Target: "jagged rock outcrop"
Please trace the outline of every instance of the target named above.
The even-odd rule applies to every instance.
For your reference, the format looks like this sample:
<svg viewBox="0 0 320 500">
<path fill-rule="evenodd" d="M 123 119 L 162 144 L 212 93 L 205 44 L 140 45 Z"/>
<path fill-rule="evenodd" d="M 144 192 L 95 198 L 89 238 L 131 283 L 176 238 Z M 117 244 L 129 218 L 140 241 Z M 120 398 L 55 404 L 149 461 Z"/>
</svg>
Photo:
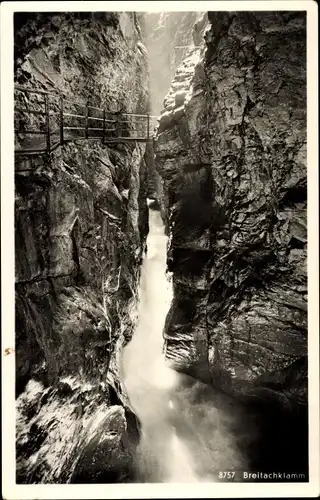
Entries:
<svg viewBox="0 0 320 500">
<path fill-rule="evenodd" d="M 159 116 L 163 108 L 163 101 L 168 91 L 172 79 L 178 66 L 193 47 L 202 43 L 203 34 L 208 24 L 207 13 L 198 11 L 194 12 L 164 12 L 144 13 L 141 19 L 141 23 L 146 47 L 149 57 L 149 72 L 150 76 L 149 81 L 150 113 L 155 116 Z M 153 152 L 152 145 L 149 145 L 149 160 L 148 164 L 149 182 L 149 196 L 156 197 L 161 189 L 161 179 L 157 174 L 153 158 Z"/>
<path fill-rule="evenodd" d="M 207 14 L 212 27 L 206 33 L 206 50 L 194 51 L 177 71 L 160 121 L 156 144 L 156 164 L 164 182 L 164 193 L 159 197 L 167 214 L 171 241 L 168 256 L 169 269 L 173 272 L 174 298 L 167 320 L 165 332 L 166 355 L 175 367 L 240 398 L 276 402 L 283 408 L 304 408 L 307 400 L 307 229 L 306 218 L 307 196 L 306 153 L 306 35 L 305 14 L 300 12 L 218 12 Z"/>
<path fill-rule="evenodd" d="M 176 69 L 190 48 L 202 42 L 203 31 L 208 22 L 206 13 L 202 12 L 181 12 L 163 12 L 145 13 L 142 23 L 145 42 L 149 57 L 150 64 L 149 68 L 150 74 L 150 90 L 151 110 L 154 115 L 159 115 L 163 107 L 163 99 L 167 92 Z"/>
<path fill-rule="evenodd" d="M 118 144 L 108 147 L 97 141 L 74 141 L 59 148 L 48 158 L 44 155 L 16 158 L 15 184 L 16 304 L 17 483 L 94 482 L 126 482 L 134 473 L 134 452 L 139 433 L 139 424 L 130 407 L 120 376 L 120 360 L 122 345 L 131 338 L 135 321 L 140 262 L 148 227 L 146 207 L 144 145 Z M 72 100 L 113 111 L 120 108 L 133 112 L 147 112 L 147 62 L 135 13 L 101 13 L 18 14 L 15 20 L 15 81 L 27 87 L 61 92 Z M 32 96 L 26 106 L 33 106 L 37 98 Z"/>
</svg>

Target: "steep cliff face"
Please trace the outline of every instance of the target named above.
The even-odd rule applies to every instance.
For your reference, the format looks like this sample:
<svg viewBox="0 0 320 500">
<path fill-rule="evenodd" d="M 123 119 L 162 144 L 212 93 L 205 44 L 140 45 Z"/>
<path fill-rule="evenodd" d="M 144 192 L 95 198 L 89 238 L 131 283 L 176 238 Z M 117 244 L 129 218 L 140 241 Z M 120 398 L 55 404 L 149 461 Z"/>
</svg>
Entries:
<svg viewBox="0 0 320 500">
<path fill-rule="evenodd" d="M 206 50 L 194 50 L 177 70 L 160 122 L 156 144 L 156 164 L 164 182 L 163 206 L 170 218 L 168 225 L 171 241 L 168 257 L 169 269 L 173 271 L 174 298 L 167 320 L 165 335 L 166 355 L 178 369 L 189 373 L 239 398 L 277 402 L 284 408 L 296 409 L 305 405 L 307 398 L 307 283 L 306 268 L 307 246 L 306 212 L 307 204 L 306 156 L 306 30 L 304 13 L 295 12 L 231 13 L 208 13 L 211 28 L 206 33 Z"/>
<path fill-rule="evenodd" d="M 203 12 L 157 12 L 153 13 L 145 13 L 143 20 L 143 30 L 146 47 L 150 58 L 150 96 L 152 113 L 158 116 L 163 108 L 163 99 L 167 92 L 177 67 L 182 61 L 189 48 L 201 42 L 201 33 L 207 23 L 207 15 Z"/>
<path fill-rule="evenodd" d="M 140 261 L 148 228 L 144 183 L 146 168 L 144 160 L 144 145 L 120 144 L 108 147 L 97 141 L 74 141 L 58 149 L 48 158 L 42 155 L 16 159 L 15 187 L 16 267 L 17 481 L 25 483 L 46 482 L 125 482 L 134 475 L 134 449 L 138 439 L 139 427 L 128 401 L 120 377 L 120 354 L 123 344 L 131 338 L 135 321 Z M 67 13 L 19 14 L 16 19 L 15 48 L 16 61 L 15 81 L 27 87 L 53 91 L 59 90 L 72 100 L 113 111 L 120 108 L 133 112 L 147 112 L 147 62 L 141 39 L 140 27 L 134 13 Z M 36 97 L 23 105 L 34 105 Z"/>
<path fill-rule="evenodd" d="M 167 12 L 145 13 L 142 20 L 143 34 L 149 57 L 149 72 L 150 76 L 149 83 L 150 107 L 151 114 L 159 116 L 163 110 L 164 100 L 176 71 L 177 68 L 184 59 L 186 55 L 193 51 L 194 47 L 203 44 L 203 35 L 208 23 L 207 12 Z M 153 159 L 153 152 L 151 144 L 149 150 L 150 152 L 148 164 L 149 168 L 149 195 L 153 197 L 157 197 L 161 196 L 162 190 L 162 184 L 161 179 L 157 173 Z M 163 212 L 164 220 L 166 217 L 165 212 Z"/>
</svg>

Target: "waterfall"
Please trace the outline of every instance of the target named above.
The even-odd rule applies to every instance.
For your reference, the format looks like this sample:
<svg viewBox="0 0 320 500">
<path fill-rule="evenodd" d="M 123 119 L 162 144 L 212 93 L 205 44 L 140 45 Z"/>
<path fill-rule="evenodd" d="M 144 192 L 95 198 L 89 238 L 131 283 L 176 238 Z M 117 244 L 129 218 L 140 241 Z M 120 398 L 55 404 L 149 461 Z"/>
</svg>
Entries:
<svg viewBox="0 0 320 500">
<path fill-rule="evenodd" d="M 173 405 L 171 399 L 171 392 L 178 387 L 180 375 L 166 364 L 163 354 L 163 339 L 162 334 L 165 318 L 169 308 L 172 297 L 171 284 L 166 275 L 166 255 L 167 239 L 159 212 L 149 207 L 149 222 L 150 230 L 147 241 L 147 253 L 142 266 L 140 285 L 140 293 L 139 320 L 136 331 L 131 341 L 124 350 L 123 359 L 125 383 L 132 404 L 142 424 L 142 436 L 139 450 L 140 464 L 141 471 L 146 481 L 165 482 L 185 482 L 191 479 L 197 480 L 194 474 L 190 453 L 177 435 L 172 419 Z"/>
<path fill-rule="evenodd" d="M 228 411 L 225 401 L 220 401 L 211 388 L 177 372 L 168 366 L 163 353 L 163 331 L 165 319 L 172 297 L 172 286 L 166 275 L 166 254 L 167 240 L 159 211 L 153 209 L 149 202 L 149 225 L 150 229 L 147 241 L 147 252 L 142 267 L 140 285 L 139 320 L 133 338 L 124 350 L 123 357 L 124 382 L 132 405 L 141 423 L 142 433 L 138 449 L 139 481 L 144 482 L 214 482 L 218 480 L 218 471 L 225 468 L 234 470 L 240 463 L 240 457 L 234 445 L 234 438 L 229 429 L 234 422 L 234 410 Z"/>
<path fill-rule="evenodd" d="M 197 480 L 194 474 L 192 462 L 189 452 L 178 436 L 172 418 L 173 406 L 171 398 L 172 391 L 178 387 L 180 375 L 166 364 L 163 354 L 163 339 L 162 334 L 165 318 L 169 308 L 172 297 L 171 284 L 166 275 L 166 249 L 167 239 L 159 212 L 149 207 L 149 222 L 150 230 L 147 241 L 147 253 L 142 266 L 140 285 L 140 293 L 139 320 L 136 331 L 131 341 L 125 349 L 123 354 L 124 380 L 131 402 L 142 424 L 142 437 L 139 452 L 141 472 L 147 481 L 165 482 L 175 482 L 193 480 Z"/>
</svg>

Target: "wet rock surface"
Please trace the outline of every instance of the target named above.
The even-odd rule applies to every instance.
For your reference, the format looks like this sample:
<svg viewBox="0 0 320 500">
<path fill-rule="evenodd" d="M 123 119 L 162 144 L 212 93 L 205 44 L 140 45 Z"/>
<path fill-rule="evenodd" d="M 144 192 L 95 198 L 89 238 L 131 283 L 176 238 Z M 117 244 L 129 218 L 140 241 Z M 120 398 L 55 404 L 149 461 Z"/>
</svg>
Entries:
<svg viewBox="0 0 320 500">
<path fill-rule="evenodd" d="M 163 190 L 159 198 L 166 214 L 170 243 L 168 265 L 173 274 L 174 298 L 167 320 L 165 333 L 166 355 L 175 367 L 245 401 L 271 402 L 292 414 L 305 414 L 307 399 L 307 244 L 306 95 L 306 38 L 305 15 L 301 13 L 211 13 L 207 14 L 212 27 L 205 34 L 206 50 L 199 49 L 178 68 L 161 117 L 156 144 L 156 164 L 163 181 Z"/>
<path fill-rule="evenodd" d="M 143 35 L 149 58 L 149 106 L 152 115 L 159 116 L 163 109 L 163 102 L 170 88 L 170 84 L 180 63 L 184 60 L 186 55 L 193 51 L 194 47 L 203 43 L 203 34 L 208 24 L 207 12 L 161 12 L 145 13 L 141 21 Z M 149 196 L 155 198 L 159 196 L 162 189 L 162 181 L 156 169 L 153 158 L 152 146 L 149 145 L 150 154 L 148 164 L 148 170 Z M 184 94 L 177 94 L 177 102 L 183 103 Z M 166 218 L 165 211 L 162 218 Z"/>
<path fill-rule="evenodd" d="M 154 115 L 159 115 L 163 107 L 163 100 L 168 91 L 171 81 L 175 74 L 176 69 L 183 60 L 190 48 L 201 43 L 203 33 L 208 22 L 206 12 L 178 12 L 160 12 L 146 13 L 141 21 L 144 38 L 150 61 L 149 67 L 150 79 L 150 90 L 151 108 Z"/>
<path fill-rule="evenodd" d="M 131 338 L 135 324 L 140 262 L 148 229 L 147 210 L 144 188 L 146 172 L 144 145 L 116 144 L 112 147 L 103 146 L 100 141 L 75 141 L 57 149 L 48 159 L 44 155 L 16 159 L 15 189 L 16 301 L 16 388 L 18 415 L 17 424 L 17 483 L 124 482 L 133 474 L 134 450 L 138 437 L 139 425 L 130 407 L 119 373 L 119 358 L 123 345 Z M 16 83 L 43 90 L 62 91 L 71 99 L 112 110 L 121 108 L 133 112 L 145 112 L 147 103 L 147 56 L 137 49 L 142 37 L 134 13 L 60 13 L 54 15 L 40 14 L 20 14 L 16 20 Z"/>
</svg>

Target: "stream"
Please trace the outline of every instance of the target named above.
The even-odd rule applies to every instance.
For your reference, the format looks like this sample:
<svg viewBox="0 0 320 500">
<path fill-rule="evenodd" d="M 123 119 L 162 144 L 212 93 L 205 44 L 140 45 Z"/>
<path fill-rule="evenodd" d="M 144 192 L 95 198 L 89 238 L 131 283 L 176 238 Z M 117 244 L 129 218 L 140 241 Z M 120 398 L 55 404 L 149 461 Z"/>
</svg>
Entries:
<svg viewBox="0 0 320 500">
<path fill-rule="evenodd" d="M 163 353 L 163 327 L 172 297 L 171 283 L 166 274 L 166 260 L 167 240 L 160 212 L 152 208 L 152 204 L 149 200 L 149 232 L 147 242 L 147 251 L 142 267 L 140 285 L 139 321 L 133 338 L 124 350 L 123 357 L 124 381 L 131 403 L 141 423 L 141 439 L 138 449 L 139 482 L 214 482 L 219 480 L 219 471 L 227 471 L 245 468 L 243 456 L 236 444 L 235 436 L 240 436 L 247 430 L 239 428 L 238 412 L 234 409 L 234 403 L 227 398 L 215 394 L 212 388 L 172 369 L 165 360 Z"/>
</svg>

